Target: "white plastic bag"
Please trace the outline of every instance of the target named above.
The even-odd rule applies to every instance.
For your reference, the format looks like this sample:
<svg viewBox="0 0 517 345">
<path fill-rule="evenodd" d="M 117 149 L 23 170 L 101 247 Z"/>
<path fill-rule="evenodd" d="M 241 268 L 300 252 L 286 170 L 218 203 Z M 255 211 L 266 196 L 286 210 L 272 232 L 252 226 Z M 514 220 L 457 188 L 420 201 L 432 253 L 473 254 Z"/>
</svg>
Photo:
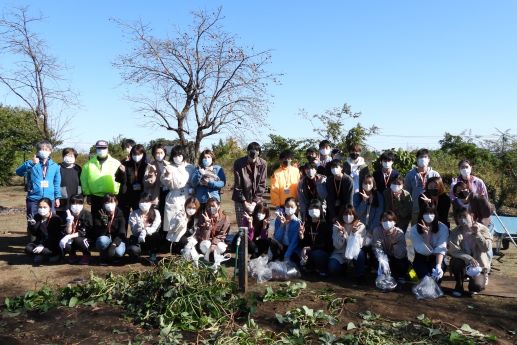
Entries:
<svg viewBox="0 0 517 345">
<path fill-rule="evenodd" d="M 348 239 L 347 242 L 345 253 L 345 258 L 349 260 L 353 260 L 357 259 L 361 249 L 361 237 L 356 236 L 355 234 L 351 234 Z"/>
<path fill-rule="evenodd" d="M 378 288 L 383 291 L 390 291 L 394 290 L 397 286 L 397 283 L 395 279 L 389 273 L 387 274 L 382 274 L 377 277 L 375 283 L 377 288 Z"/>
<path fill-rule="evenodd" d="M 258 283 L 261 283 L 272 279 L 272 271 L 270 267 L 268 267 L 268 262 L 269 258 L 266 256 L 260 256 L 260 257 L 250 260 L 248 264 L 248 269 L 251 276 L 256 279 Z"/>
<path fill-rule="evenodd" d="M 415 295 L 417 299 L 434 299 L 443 296 L 443 292 L 434 279 L 427 275 L 417 284 L 419 285 L 414 286 L 412 290 Z"/>
<path fill-rule="evenodd" d="M 300 272 L 294 263 L 290 261 L 272 261 L 268 265 L 272 272 L 272 279 L 276 280 L 280 280 L 284 281 L 298 278 L 301 276 Z"/>
</svg>

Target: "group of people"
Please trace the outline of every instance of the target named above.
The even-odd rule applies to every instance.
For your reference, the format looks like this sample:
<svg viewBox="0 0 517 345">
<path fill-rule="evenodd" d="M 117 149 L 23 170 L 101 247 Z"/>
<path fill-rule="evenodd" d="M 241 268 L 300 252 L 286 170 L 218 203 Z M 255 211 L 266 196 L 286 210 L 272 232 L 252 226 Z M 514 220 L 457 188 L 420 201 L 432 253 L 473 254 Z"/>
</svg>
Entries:
<svg viewBox="0 0 517 345">
<path fill-rule="evenodd" d="M 416 154 L 416 166 L 403 177 L 393 166 L 395 158 L 390 150 L 382 153 L 372 172 L 361 155 L 362 147 L 356 144 L 345 154 L 324 139 L 317 148 L 307 149 L 305 165 L 293 164 L 293 152 L 284 151 L 279 154 L 280 167 L 273 172 L 270 183 L 270 205 L 266 204 L 267 176 L 267 163 L 261 156 L 261 145 L 255 142 L 248 144 L 246 156 L 236 160 L 233 165 L 234 184 L 232 194 L 238 226 L 248 228 L 248 250 L 252 257 L 267 255 L 273 260 L 288 260 L 297 264 L 303 271 L 335 276 L 349 275 L 360 282 L 370 270 L 376 270 L 378 275 L 390 274 L 400 281 L 405 280 L 411 266 L 420 280 L 428 275 L 440 283 L 445 271 L 449 268 L 456 280 L 454 295 L 462 295 L 464 281 L 469 277 L 468 290 L 477 293 L 485 288 L 490 270 L 492 239 L 489 228 L 492 211 L 484 181 L 473 175 L 471 163 L 465 159 L 458 163 L 458 177 L 452 181 L 450 193 L 446 193 L 440 174 L 431 168 L 429 151 L 421 148 Z M 188 249 L 191 257 L 204 256 L 205 260 L 220 262 L 229 259 L 227 238 L 231 222 L 221 207 L 221 190 L 226 184 L 225 173 L 211 150 L 201 151 L 196 166 L 186 162 L 184 148 L 176 145 L 169 153 L 164 145 L 156 144 L 151 148 L 151 157 L 147 157 L 145 147 L 130 140 L 124 142 L 128 155 L 122 162 L 110 157 L 107 141 L 99 140 L 96 144 L 96 152 L 82 168 L 74 163 L 78 153 L 70 147 L 62 150 L 63 162 L 58 165 L 50 157 L 53 148 L 49 142 L 39 142 L 34 158 L 23 163 L 15 172 L 28 178 L 27 219 L 31 240 L 25 249 L 38 265 L 45 257 L 55 261 L 67 255 L 70 262 L 89 263 L 91 245 L 99 251 L 102 264 L 119 260 L 126 254 L 136 260 L 146 251 L 151 262 L 156 262 L 158 253 L 166 243 L 170 251 L 178 254 Z M 448 222 L 452 204 L 455 227 Z M 83 207 L 85 202 L 91 205 L 91 212 Z"/>
</svg>

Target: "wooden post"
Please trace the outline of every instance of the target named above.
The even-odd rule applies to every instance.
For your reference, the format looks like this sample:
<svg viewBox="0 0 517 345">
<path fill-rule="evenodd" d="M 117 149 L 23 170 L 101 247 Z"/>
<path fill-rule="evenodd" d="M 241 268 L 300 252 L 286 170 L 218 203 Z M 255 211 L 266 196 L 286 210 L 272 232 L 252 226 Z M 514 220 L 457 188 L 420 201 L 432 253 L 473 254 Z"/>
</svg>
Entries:
<svg viewBox="0 0 517 345">
<path fill-rule="evenodd" d="M 240 242 L 238 256 L 238 271 L 239 291 L 244 293 L 247 291 L 248 283 L 248 227 L 240 227 L 238 235 L 240 238 Z"/>
</svg>

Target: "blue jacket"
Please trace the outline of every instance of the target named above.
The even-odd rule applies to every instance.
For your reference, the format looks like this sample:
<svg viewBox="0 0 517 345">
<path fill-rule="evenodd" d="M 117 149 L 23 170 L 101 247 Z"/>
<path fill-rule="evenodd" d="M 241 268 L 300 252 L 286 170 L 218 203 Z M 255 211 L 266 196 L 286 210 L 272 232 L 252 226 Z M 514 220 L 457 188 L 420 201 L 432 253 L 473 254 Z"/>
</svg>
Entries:
<svg viewBox="0 0 517 345">
<path fill-rule="evenodd" d="M 377 201 L 377 206 L 370 205 L 366 202 L 363 199 L 359 192 L 354 194 L 353 200 L 354 206 L 359 217 L 361 222 L 365 225 L 367 231 L 370 232 L 377 227 L 381 225 L 381 221 L 382 215 L 384 211 L 384 199 L 383 195 L 379 192 L 375 190 Z M 368 207 L 369 211 L 368 221 L 366 220 L 368 213 Z"/>
<path fill-rule="evenodd" d="M 289 259 L 293 254 L 299 250 L 299 237 L 300 221 L 298 218 L 294 218 L 288 223 L 287 227 L 282 227 L 278 217 L 275 221 L 274 239 L 283 244 L 284 244 L 283 239 L 285 230 L 287 233 L 289 242 L 286 253 L 285 252 L 284 258 L 285 260 Z"/>
<path fill-rule="evenodd" d="M 26 161 L 16 169 L 16 174 L 19 176 L 23 176 L 27 175 L 27 181 L 28 191 L 27 198 L 31 201 L 37 201 L 45 197 L 53 200 L 61 198 L 61 181 L 60 166 L 49 158 L 46 164 L 47 168 L 45 177 L 43 177 L 43 163 L 34 164 L 31 159 Z M 48 183 L 47 187 L 43 186 Z"/>
<path fill-rule="evenodd" d="M 214 174 L 220 179 L 217 181 L 210 181 L 207 186 L 199 184 L 203 175 L 200 173 L 199 166 L 193 173 L 191 179 L 191 184 L 195 189 L 195 194 L 199 202 L 203 204 L 207 202 L 209 198 L 214 198 L 220 201 L 220 190 L 225 186 L 226 182 L 226 178 L 222 167 L 218 165 L 214 165 L 213 170 Z"/>
</svg>

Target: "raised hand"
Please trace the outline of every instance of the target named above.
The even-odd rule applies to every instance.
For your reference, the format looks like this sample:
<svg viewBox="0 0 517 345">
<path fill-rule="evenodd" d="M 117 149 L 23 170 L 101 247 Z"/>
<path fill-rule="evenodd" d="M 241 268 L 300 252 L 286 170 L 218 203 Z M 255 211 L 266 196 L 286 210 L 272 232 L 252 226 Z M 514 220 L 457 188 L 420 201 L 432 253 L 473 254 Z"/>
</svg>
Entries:
<svg viewBox="0 0 517 345">
<path fill-rule="evenodd" d="M 420 198 L 425 202 L 427 203 L 431 203 L 432 200 L 425 195 L 426 194 L 421 194 Z"/>
<path fill-rule="evenodd" d="M 203 220 L 206 222 L 210 222 L 210 218 L 207 213 L 206 211 L 202 213 Z"/>
<path fill-rule="evenodd" d="M 300 239 L 303 239 L 304 237 L 305 228 L 304 227 L 304 222 L 300 222 L 299 235 Z"/>
<path fill-rule="evenodd" d="M 419 224 L 424 232 L 427 233 L 429 230 L 428 226 L 424 223 L 426 222 L 421 221 L 417 224 Z"/>
<path fill-rule="evenodd" d="M 39 159 L 36 154 L 35 154 L 32 159 L 33 164 L 37 164 L 39 163 Z"/>
</svg>

